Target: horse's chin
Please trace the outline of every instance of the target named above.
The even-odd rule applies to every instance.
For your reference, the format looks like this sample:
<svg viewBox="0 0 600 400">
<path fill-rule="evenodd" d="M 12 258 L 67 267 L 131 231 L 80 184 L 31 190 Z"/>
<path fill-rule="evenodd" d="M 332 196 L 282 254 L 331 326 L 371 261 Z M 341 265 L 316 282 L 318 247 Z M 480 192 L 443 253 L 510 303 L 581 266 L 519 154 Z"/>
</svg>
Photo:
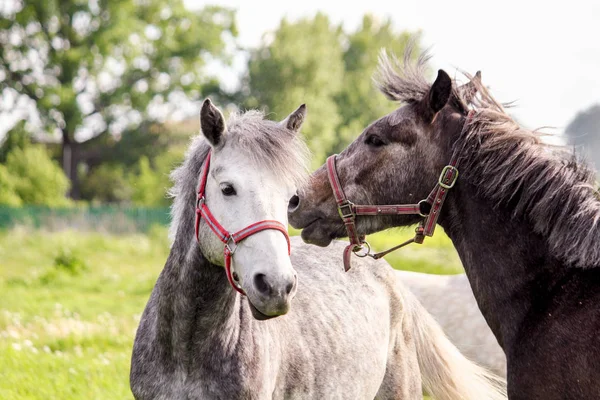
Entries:
<svg viewBox="0 0 600 400">
<path fill-rule="evenodd" d="M 327 247 L 332 241 L 334 237 L 324 228 L 321 220 L 317 220 L 302 229 L 301 233 L 301 237 L 305 243 L 306 243 L 322 247 Z"/>
<path fill-rule="evenodd" d="M 274 315 L 270 316 L 265 314 L 260 311 L 253 305 L 251 301 L 248 301 L 250 308 L 252 314 L 255 319 L 261 321 L 268 320 L 276 317 L 279 315 Z"/>
</svg>

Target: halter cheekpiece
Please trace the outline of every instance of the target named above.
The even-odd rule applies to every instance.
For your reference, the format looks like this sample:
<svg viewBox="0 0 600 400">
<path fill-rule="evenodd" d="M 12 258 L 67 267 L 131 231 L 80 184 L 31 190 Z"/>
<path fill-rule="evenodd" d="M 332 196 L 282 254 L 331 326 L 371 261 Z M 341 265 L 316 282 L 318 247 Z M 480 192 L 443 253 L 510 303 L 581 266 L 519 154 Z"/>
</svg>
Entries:
<svg viewBox="0 0 600 400">
<path fill-rule="evenodd" d="M 348 200 L 344 192 L 336 170 L 336 154 L 329 157 L 326 161 L 328 177 L 337 205 L 338 212 L 346 228 L 350 243 L 344 250 L 343 255 L 344 268 L 347 272 L 350 268 L 350 259 L 352 252 L 359 257 L 369 256 L 377 260 L 393 251 L 412 243 L 422 244 L 426 236 L 432 237 L 443 205 L 448 193 L 454 186 L 458 178 L 459 173 L 458 169 L 459 157 L 455 150 L 449 164 L 442 169 L 436 185 L 427 197 L 415 204 L 385 205 L 358 205 Z M 358 215 L 368 216 L 387 215 L 419 215 L 423 218 L 415 230 L 415 236 L 404 242 L 383 252 L 371 253 L 371 248 L 364 235 L 359 235 L 356 228 L 355 220 Z M 461 136 L 466 130 L 474 112 L 470 110 L 462 129 Z"/>
<path fill-rule="evenodd" d="M 196 203 L 195 224 L 195 233 L 196 239 L 199 243 L 199 227 L 201 218 L 203 217 L 209 227 L 224 244 L 224 256 L 226 275 L 229 282 L 234 289 L 241 294 L 246 295 L 238 282 L 235 272 L 232 272 L 232 258 L 240 242 L 252 235 L 262 231 L 270 229 L 279 231 L 285 236 L 288 247 L 288 255 L 291 251 L 290 240 L 287 232 L 287 228 L 280 222 L 273 220 L 265 220 L 254 223 L 234 233 L 227 231 L 217 220 L 210 211 L 208 207 L 205 203 L 205 189 L 210 167 L 211 152 L 209 150 L 200 179 Z"/>
</svg>

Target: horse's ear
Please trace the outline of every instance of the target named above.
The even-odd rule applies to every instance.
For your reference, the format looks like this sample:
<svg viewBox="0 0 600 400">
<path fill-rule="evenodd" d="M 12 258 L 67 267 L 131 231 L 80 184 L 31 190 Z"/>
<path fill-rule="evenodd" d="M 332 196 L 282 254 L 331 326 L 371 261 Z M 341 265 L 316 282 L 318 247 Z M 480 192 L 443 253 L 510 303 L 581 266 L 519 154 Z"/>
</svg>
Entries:
<svg viewBox="0 0 600 400">
<path fill-rule="evenodd" d="M 299 131 L 303 123 L 306 116 L 306 105 L 302 103 L 302 105 L 281 122 L 279 123 L 283 126 L 292 131 L 297 132 Z"/>
<path fill-rule="evenodd" d="M 213 146 L 217 146 L 222 141 L 222 137 L 225 131 L 225 123 L 223 115 L 218 108 L 214 106 L 210 99 L 207 98 L 204 102 L 201 109 L 200 116 L 201 129 L 203 134 L 206 138 Z"/>
<path fill-rule="evenodd" d="M 437 78 L 431 87 L 429 93 L 425 98 L 427 113 L 427 118 L 431 121 L 438 112 L 446 105 L 450 97 L 452 90 L 452 83 L 451 79 L 446 72 L 440 69 L 438 72 Z"/>
<path fill-rule="evenodd" d="M 477 71 L 474 77 L 467 83 L 459 87 L 458 89 L 461 99 L 467 103 L 467 105 L 472 102 L 476 94 L 481 83 L 481 71 Z"/>
</svg>

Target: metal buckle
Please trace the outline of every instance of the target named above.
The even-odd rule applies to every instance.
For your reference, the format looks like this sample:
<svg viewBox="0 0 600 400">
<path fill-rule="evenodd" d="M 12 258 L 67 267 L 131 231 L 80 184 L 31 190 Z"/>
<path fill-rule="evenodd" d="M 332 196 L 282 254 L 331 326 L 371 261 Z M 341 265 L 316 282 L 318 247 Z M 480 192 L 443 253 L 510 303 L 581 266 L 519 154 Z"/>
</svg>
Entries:
<svg viewBox="0 0 600 400">
<path fill-rule="evenodd" d="M 205 197 L 203 196 L 199 198 L 197 198 L 196 205 L 196 209 L 200 209 L 205 202 Z"/>
<path fill-rule="evenodd" d="M 429 210 L 431 210 L 432 206 L 429 203 L 427 199 L 424 199 L 420 201 L 416 204 L 419 206 L 419 213 L 418 213 L 421 217 L 425 217 L 429 216 L 429 212 L 425 213 L 422 212 L 422 204 L 426 204 L 429 206 Z"/>
<path fill-rule="evenodd" d="M 228 238 L 226 244 L 225 242 L 225 246 L 229 252 L 232 257 L 238 247 L 239 246 L 231 234 Z M 232 250 L 231 244 L 235 245 Z"/>
<path fill-rule="evenodd" d="M 367 241 L 363 241 L 360 245 L 355 246 L 352 250 L 353 253 L 357 256 L 361 258 L 363 258 L 369 255 L 371 251 L 371 249 L 370 245 Z M 359 253 L 362 249 L 363 253 Z"/>
<path fill-rule="evenodd" d="M 443 169 L 438 180 L 438 182 L 441 187 L 445 189 L 449 189 L 453 188 L 457 180 L 459 172 L 457 168 L 451 165 L 446 165 Z M 445 176 L 448 171 L 452 171 L 453 176 L 452 174 L 453 179 L 450 183 L 446 183 L 444 182 L 444 178 Z"/>
<path fill-rule="evenodd" d="M 338 212 L 340 216 L 342 219 L 353 218 L 355 217 L 355 214 L 352 208 L 354 205 L 353 203 L 347 200 L 345 202 L 340 205 L 338 205 Z M 344 213 L 344 208 L 348 208 L 348 213 Z"/>
</svg>

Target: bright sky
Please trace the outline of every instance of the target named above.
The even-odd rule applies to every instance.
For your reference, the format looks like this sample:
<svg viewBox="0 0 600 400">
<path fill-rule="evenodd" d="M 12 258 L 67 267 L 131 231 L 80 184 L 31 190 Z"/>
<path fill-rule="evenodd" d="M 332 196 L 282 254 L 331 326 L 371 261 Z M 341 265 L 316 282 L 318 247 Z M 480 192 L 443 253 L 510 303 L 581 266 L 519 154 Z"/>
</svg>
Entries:
<svg viewBox="0 0 600 400">
<path fill-rule="evenodd" d="M 198 8 L 210 3 L 236 8 L 240 43 L 245 46 L 256 46 L 264 33 L 276 29 L 282 16 L 294 20 L 321 11 L 328 15 L 334 23 L 342 23 L 347 30 L 357 28 L 365 12 L 384 18 L 390 16 L 397 30 L 422 30 L 424 46 L 430 46 L 434 56 L 432 62 L 433 68 L 443 68 L 452 75 L 458 67 L 472 73 L 481 69 L 483 81 L 501 101 L 517 101 L 513 114 L 527 127 L 553 126 L 561 132 L 576 113 L 600 101 L 600 0 L 545 1 L 505 0 L 500 1 L 450 0 L 405 1 L 377 0 L 358 1 L 340 0 L 327 1 L 319 0 L 286 1 L 260 0 L 223 0 L 217 1 L 183 0 L 189 8 Z"/>
</svg>

